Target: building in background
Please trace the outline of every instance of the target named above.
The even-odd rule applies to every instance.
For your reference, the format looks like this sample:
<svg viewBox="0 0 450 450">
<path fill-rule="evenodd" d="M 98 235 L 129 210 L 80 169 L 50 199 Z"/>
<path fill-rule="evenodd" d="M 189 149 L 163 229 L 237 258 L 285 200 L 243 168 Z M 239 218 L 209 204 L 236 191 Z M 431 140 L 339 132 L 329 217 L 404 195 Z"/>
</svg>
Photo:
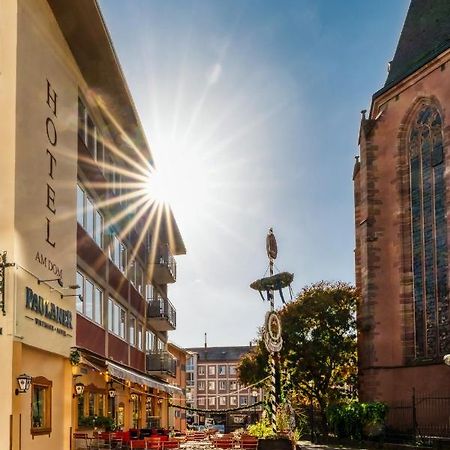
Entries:
<svg viewBox="0 0 450 450">
<path fill-rule="evenodd" d="M 169 341 L 168 346 L 168 350 L 175 359 L 176 361 L 176 373 L 174 379 L 171 384 L 181 389 L 181 391 L 176 392 L 171 399 L 171 404 L 175 406 L 178 405 L 183 408 L 179 408 L 171 407 L 169 410 L 169 427 L 177 431 L 186 432 L 186 388 L 187 374 L 186 370 L 187 366 L 187 359 L 189 356 L 189 352 L 181 347 Z"/>
<path fill-rule="evenodd" d="M 251 406 L 263 399 L 263 393 L 261 389 L 251 388 L 240 385 L 237 373 L 237 368 L 240 358 L 250 350 L 251 346 L 206 347 L 191 348 L 187 349 L 192 355 L 188 365 L 188 372 L 187 376 L 190 396 L 189 403 L 200 411 L 189 416 L 188 421 L 195 425 L 204 425 L 206 417 L 211 416 L 217 425 L 222 425 L 226 432 L 239 428 L 256 421 L 261 413 L 260 405 Z M 212 410 L 217 411 L 212 415 L 204 413 L 200 410 Z M 242 406 L 244 409 L 237 411 L 231 411 Z M 220 413 L 221 409 L 225 411 Z"/>
<path fill-rule="evenodd" d="M 167 285 L 176 281 L 176 263 L 173 255 L 185 254 L 185 247 L 171 211 L 153 202 L 147 179 L 153 165 L 153 159 L 96 0 L 34 0 L 7 0 L 2 2 L 0 14 L 2 119 L 0 129 L 4 147 L 1 157 L 0 201 L 2 208 L 0 243 L 3 264 L 0 270 L 0 343 L 0 397 L 3 403 L 0 418 L 0 449 L 70 449 L 72 431 L 106 426 L 109 421 L 122 428 L 169 427 L 168 397 L 181 394 L 181 388 L 175 385 L 176 361 L 167 350 L 168 332 L 176 328 L 176 311 L 168 296 Z"/>
<path fill-rule="evenodd" d="M 390 406 L 389 426 L 411 429 L 411 421 L 407 417 L 415 417 L 422 436 L 433 428 L 432 433 L 449 432 L 448 419 L 450 409 L 448 400 L 450 369 L 443 364 L 443 355 L 450 353 L 449 255 L 450 157 L 450 123 L 447 109 L 450 105 L 450 2 L 446 0 L 412 0 L 385 85 L 374 94 L 368 118 L 363 111 L 359 137 L 360 155 L 354 169 L 356 248 L 356 282 L 362 296 L 358 314 L 359 376 L 361 400 L 384 401 Z M 413 394 L 421 400 L 412 405 Z M 409 413 L 399 416 L 400 407 Z"/>
</svg>

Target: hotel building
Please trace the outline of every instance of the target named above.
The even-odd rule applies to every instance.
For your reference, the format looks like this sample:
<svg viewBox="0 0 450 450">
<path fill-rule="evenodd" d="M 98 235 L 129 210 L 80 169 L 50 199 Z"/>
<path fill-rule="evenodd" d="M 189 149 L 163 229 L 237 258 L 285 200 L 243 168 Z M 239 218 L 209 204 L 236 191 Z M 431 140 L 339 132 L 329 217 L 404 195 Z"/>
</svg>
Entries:
<svg viewBox="0 0 450 450">
<path fill-rule="evenodd" d="M 0 102 L 2 109 L 0 132 L 2 139 L 0 190 L 2 217 L 0 224 L 0 344 L 0 396 L 2 403 L 0 418 L 0 448 L 13 450 L 70 449 L 73 431 L 113 425 L 122 428 L 169 427 L 171 419 L 168 398 L 181 394 L 181 388 L 172 384 L 176 373 L 176 360 L 167 350 L 168 332 L 176 328 L 176 311 L 168 296 L 167 285 L 176 281 L 176 263 L 173 255 L 185 254 L 185 246 L 171 211 L 153 203 L 147 182 L 148 174 L 153 169 L 153 158 L 96 0 L 4 0 L 0 7 Z"/>
</svg>

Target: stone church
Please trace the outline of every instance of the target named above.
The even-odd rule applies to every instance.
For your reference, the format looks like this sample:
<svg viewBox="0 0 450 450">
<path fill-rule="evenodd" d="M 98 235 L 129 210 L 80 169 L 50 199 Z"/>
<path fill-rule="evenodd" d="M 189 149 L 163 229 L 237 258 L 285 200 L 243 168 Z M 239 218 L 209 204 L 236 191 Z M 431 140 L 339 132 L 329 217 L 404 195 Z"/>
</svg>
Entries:
<svg viewBox="0 0 450 450">
<path fill-rule="evenodd" d="M 361 401 L 378 400 L 391 404 L 410 400 L 412 395 L 438 395 L 450 398 L 450 368 L 443 363 L 443 356 L 450 353 L 449 291 L 450 195 L 450 0 L 412 0 L 404 24 L 394 57 L 390 63 L 386 84 L 373 95 L 369 112 L 362 111 L 359 141 L 360 155 L 356 160 L 353 174 L 355 203 L 356 258 L 356 282 L 361 294 L 358 316 L 360 395 Z M 445 404 L 448 412 L 450 402 Z"/>
</svg>

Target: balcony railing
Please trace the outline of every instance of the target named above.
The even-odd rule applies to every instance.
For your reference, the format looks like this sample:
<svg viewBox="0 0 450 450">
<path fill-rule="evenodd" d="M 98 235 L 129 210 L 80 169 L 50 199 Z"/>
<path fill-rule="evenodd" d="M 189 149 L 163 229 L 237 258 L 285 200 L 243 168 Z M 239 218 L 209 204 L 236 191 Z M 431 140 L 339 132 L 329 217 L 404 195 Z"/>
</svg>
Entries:
<svg viewBox="0 0 450 450">
<path fill-rule="evenodd" d="M 154 353 L 148 353 L 146 356 L 146 360 L 147 372 L 158 375 L 163 376 L 170 376 L 175 377 L 176 373 L 176 359 L 169 353 L 165 351 Z"/>
<path fill-rule="evenodd" d="M 150 278 L 154 280 L 156 283 L 163 284 L 174 283 L 176 280 L 176 272 L 177 268 L 176 265 L 176 261 L 174 257 L 170 252 L 168 244 L 160 245 L 156 253 L 155 258 L 153 262 L 150 266 Z"/>
<path fill-rule="evenodd" d="M 168 299 L 163 298 L 158 295 L 157 297 L 148 301 L 147 306 L 147 319 L 150 326 L 157 331 L 167 331 L 176 329 L 176 310 Z"/>
</svg>

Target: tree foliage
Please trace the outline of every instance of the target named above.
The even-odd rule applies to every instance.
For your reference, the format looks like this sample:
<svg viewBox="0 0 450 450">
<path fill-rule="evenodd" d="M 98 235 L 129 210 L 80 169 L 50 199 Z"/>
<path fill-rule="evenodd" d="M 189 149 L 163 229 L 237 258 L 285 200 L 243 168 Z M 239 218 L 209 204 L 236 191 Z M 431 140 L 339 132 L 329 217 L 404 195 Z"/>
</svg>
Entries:
<svg viewBox="0 0 450 450">
<path fill-rule="evenodd" d="M 348 388 L 356 386 L 356 316 L 357 294 L 355 288 L 345 282 L 330 282 L 322 281 L 303 288 L 295 300 L 279 311 L 282 325 L 283 348 L 280 353 L 280 366 L 289 373 L 293 389 L 297 396 L 317 404 L 325 417 L 325 408 L 331 402 L 338 400 L 351 392 Z M 240 380 L 243 384 L 252 384 L 269 375 L 268 354 L 260 334 L 259 342 L 242 359 L 238 368 Z"/>
</svg>

